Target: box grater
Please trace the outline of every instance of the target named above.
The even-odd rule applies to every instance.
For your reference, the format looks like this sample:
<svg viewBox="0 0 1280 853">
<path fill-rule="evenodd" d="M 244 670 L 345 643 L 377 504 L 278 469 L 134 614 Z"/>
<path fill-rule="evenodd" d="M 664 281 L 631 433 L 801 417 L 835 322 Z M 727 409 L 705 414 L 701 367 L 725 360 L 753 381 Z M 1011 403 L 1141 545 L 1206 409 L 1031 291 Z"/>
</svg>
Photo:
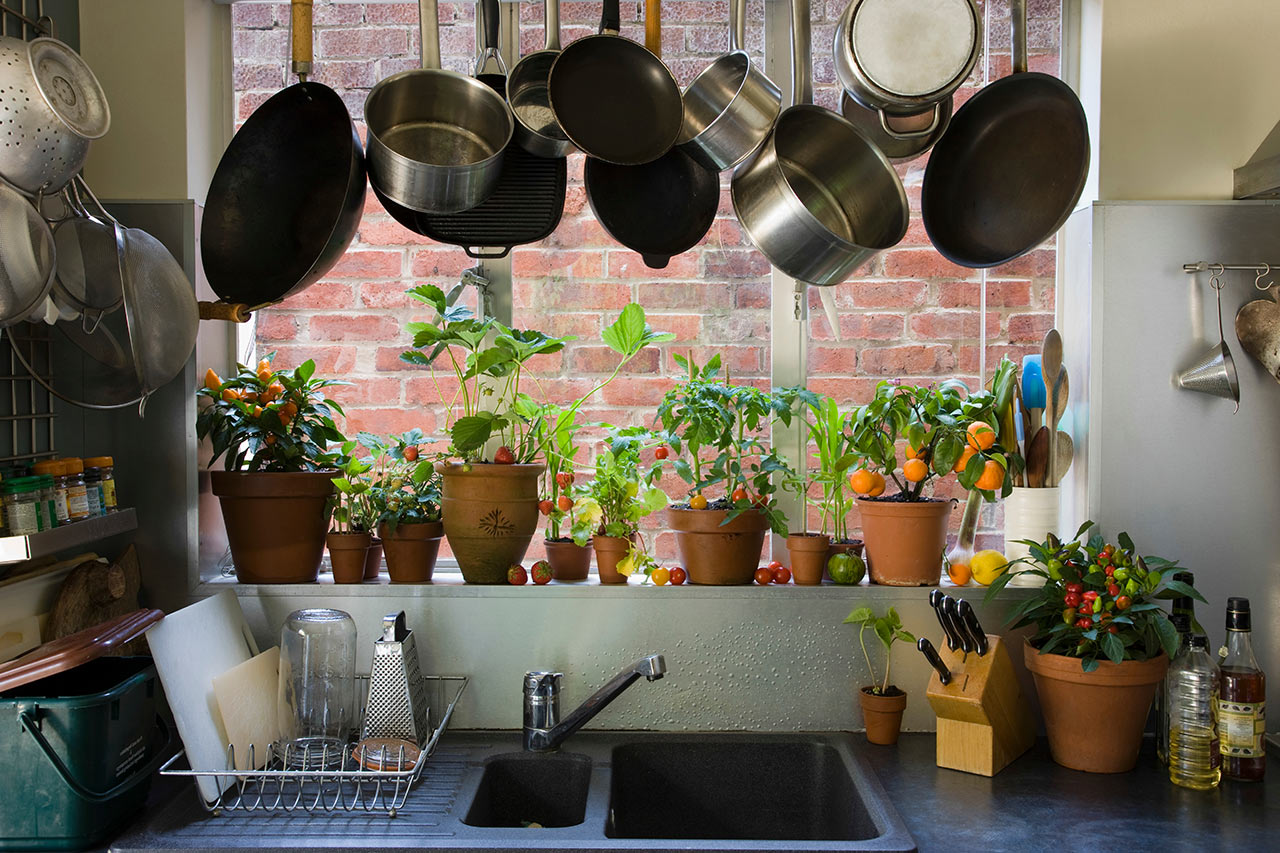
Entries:
<svg viewBox="0 0 1280 853">
<path fill-rule="evenodd" d="M 365 719 L 361 737 L 398 738 L 422 745 L 430 738 L 429 707 L 413 633 L 407 629 L 404 610 L 384 616 L 382 637 L 375 642 Z"/>
</svg>

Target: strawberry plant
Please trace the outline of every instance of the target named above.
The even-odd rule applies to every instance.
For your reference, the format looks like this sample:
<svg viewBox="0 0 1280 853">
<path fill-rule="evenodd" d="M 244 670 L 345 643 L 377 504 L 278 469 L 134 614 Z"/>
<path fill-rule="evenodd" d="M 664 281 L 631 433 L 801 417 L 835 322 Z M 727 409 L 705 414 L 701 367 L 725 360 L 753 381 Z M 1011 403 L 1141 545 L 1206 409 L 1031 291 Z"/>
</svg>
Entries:
<svg viewBox="0 0 1280 853">
<path fill-rule="evenodd" d="M 853 451 L 851 439 L 845 428 L 845 417 L 835 400 L 800 387 L 779 391 L 781 398 L 804 424 L 812 451 L 811 456 L 813 463 L 783 481 L 782 487 L 797 494 L 806 505 L 816 507 L 820 513 L 820 532 L 831 536 L 834 542 L 849 541 L 848 516 L 852 501 L 846 489 L 847 470 L 859 458 Z M 812 494 L 814 485 L 819 488 L 821 495 L 816 500 Z"/>
<path fill-rule="evenodd" d="M 652 434 L 642 427 L 609 427 L 604 450 L 596 457 L 593 477 L 585 487 L 585 494 L 577 503 L 578 519 L 572 530 L 573 539 L 581 546 L 595 534 L 625 538 L 637 533 L 641 519 L 667 506 L 667 496 L 653 484 L 661 469 L 654 467 L 642 473 L 640 469 L 641 450 L 657 443 Z"/>
<path fill-rule="evenodd" d="M 210 402 L 199 407 L 196 424 L 198 438 L 209 439 L 213 452 L 209 466 L 222 457 L 226 471 L 296 472 L 332 469 L 341 462 L 341 454 L 331 450 L 331 445 L 345 441 L 333 420 L 333 413 L 342 414 L 341 406 L 326 397 L 325 389 L 349 383 L 315 377 L 315 362 L 310 360 L 291 371 L 273 368 L 274 352 L 259 362 L 256 368 L 237 363 L 237 375 L 222 381 L 211 368 L 196 396 Z"/>
<path fill-rule="evenodd" d="M 404 433 L 384 438 L 368 432 L 358 433 L 357 440 L 371 453 L 368 468 L 361 476 L 368 484 L 368 498 L 371 530 L 384 523 L 393 531 L 400 524 L 440 521 L 441 516 L 439 475 L 434 469 L 435 456 L 420 454 L 419 447 L 426 439 L 421 429 L 413 429 Z"/>
</svg>

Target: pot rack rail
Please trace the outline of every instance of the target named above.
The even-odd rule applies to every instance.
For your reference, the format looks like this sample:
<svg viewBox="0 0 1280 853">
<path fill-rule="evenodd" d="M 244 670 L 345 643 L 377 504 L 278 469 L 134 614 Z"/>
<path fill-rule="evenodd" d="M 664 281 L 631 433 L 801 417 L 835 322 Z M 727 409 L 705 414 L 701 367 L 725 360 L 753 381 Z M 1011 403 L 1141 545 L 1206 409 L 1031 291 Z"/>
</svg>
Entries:
<svg viewBox="0 0 1280 853">
<path fill-rule="evenodd" d="M 1264 262 L 1249 264 L 1236 264 L 1200 261 L 1183 265 L 1183 273 L 1192 274 L 1202 272 L 1210 272 L 1214 280 L 1219 280 L 1225 271 L 1248 271 L 1256 274 L 1254 282 L 1255 288 L 1264 292 L 1276 286 L 1275 278 L 1264 282 L 1265 278 L 1272 275 L 1273 271 L 1280 272 L 1280 263 L 1274 265 Z"/>
</svg>

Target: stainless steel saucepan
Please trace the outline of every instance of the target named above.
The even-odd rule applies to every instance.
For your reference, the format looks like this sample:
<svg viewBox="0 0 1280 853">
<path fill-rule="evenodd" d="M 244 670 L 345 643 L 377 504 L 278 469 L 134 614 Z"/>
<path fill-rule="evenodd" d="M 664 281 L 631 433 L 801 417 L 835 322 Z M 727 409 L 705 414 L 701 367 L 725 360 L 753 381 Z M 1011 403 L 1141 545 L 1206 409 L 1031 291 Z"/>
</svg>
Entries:
<svg viewBox="0 0 1280 853">
<path fill-rule="evenodd" d="M 551 69 L 561 52 L 559 13 L 559 0 L 544 0 L 545 48 L 522 57 L 511 70 L 506 81 L 507 97 L 516 121 L 515 138 L 520 146 L 534 155 L 549 158 L 563 157 L 577 150 L 558 123 L 550 104 L 548 85 Z"/>
<path fill-rule="evenodd" d="M 908 229 L 909 204 L 900 179 L 883 153 L 846 119 L 829 110 L 811 104 L 811 80 L 808 0 L 792 0 L 792 79 L 794 104 L 781 114 L 770 137 L 754 157 L 736 170 L 731 187 L 734 212 L 751 240 L 773 265 L 794 279 L 821 286 L 838 284 L 879 252 L 899 243 Z"/>
<path fill-rule="evenodd" d="M 473 208 L 493 193 L 501 172 L 504 151 L 513 134 L 515 122 L 504 98 L 481 80 L 441 69 L 437 0 L 420 0 L 423 69 L 398 73 L 378 82 L 365 101 L 365 118 L 368 129 L 367 155 L 370 181 L 382 195 L 407 208 L 426 213 L 451 213 Z"/>
</svg>

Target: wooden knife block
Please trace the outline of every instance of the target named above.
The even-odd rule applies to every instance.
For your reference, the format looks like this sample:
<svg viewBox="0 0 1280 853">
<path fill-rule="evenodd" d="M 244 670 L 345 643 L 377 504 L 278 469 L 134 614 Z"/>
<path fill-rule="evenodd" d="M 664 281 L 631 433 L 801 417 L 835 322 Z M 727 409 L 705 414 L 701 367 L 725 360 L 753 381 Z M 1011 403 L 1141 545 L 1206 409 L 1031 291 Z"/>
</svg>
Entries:
<svg viewBox="0 0 1280 853">
<path fill-rule="evenodd" d="M 943 686 L 937 671 L 931 675 L 926 696 L 937 717 L 937 766 L 992 777 L 1028 749 L 1035 741 L 1035 720 L 1023 694 L 1007 649 L 999 636 L 987 635 L 989 646 L 987 654 L 979 657 L 975 651 L 966 655 L 943 646 L 938 652 L 953 676 L 950 684 Z"/>
</svg>

